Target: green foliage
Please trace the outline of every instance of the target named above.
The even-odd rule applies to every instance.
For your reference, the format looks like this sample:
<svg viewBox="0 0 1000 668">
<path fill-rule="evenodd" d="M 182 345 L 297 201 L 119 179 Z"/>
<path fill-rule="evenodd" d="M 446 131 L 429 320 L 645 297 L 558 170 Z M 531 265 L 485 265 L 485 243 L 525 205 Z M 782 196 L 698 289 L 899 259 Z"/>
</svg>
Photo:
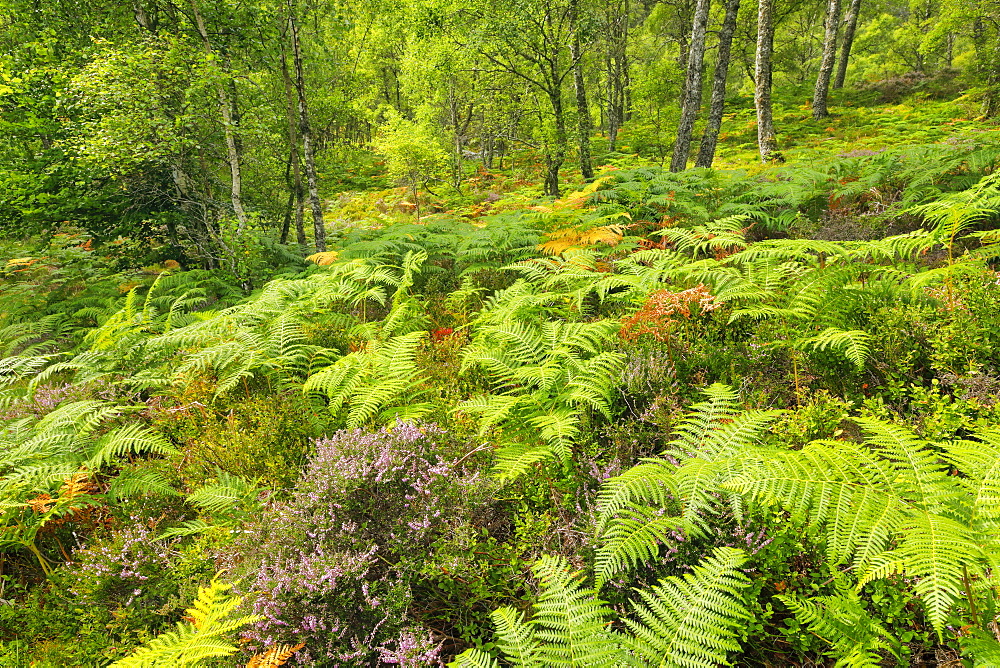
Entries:
<svg viewBox="0 0 1000 668">
<path fill-rule="evenodd" d="M 374 143 L 375 151 L 385 157 L 389 174 L 393 177 L 401 180 L 412 189 L 415 199 L 419 198 L 418 187 L 439 176 L 447 162 L 446 153 L 440 148 L 439 141 L 427 125 L 423 123 L 411 121 L 395 113 L 391 113 L 389 122 L 382 127 Z M 419 218 L 419 203 L 415 202 L 416 210 Z"/>
<path fill-rule="evenodd" d="M 864 442 L 814 440 L 799 451 L 756 445 L 735 429 L 718 443 L 720 447 L 673 451 L 683 462 L 674 470 L 662 461 L 651 460 L 609 482 L 602 500 L 606 545 L 598 563 L 602 571 L 652 559 L 666 526 L 654 510 L 666 500 L 665 489 L 679 497 L 685 514 L 711 512 L 711 491 L 739 492 L 743 503 L 778 504 L 796 521 L 823 528 L 829 557 L 834 564 L 849 561 L 858 576 L 858 586 L 900 573 L 912 579 L 914 593 L 922 600 L 928 618 L 940 635 L 954 607 L 972 594 L 973 581 L 991 582 L 991 551 L 994 522 L 993 464 L 1000 458 L 994 431 L 978 433 L 975 440 L 930 444 L 903 427 L 867 418 L 853 419 L 867 435 Z M 639 533 L 629 504 L 639 505 L 642 518 L 655 518 L 656 528 Z M 625 522 L 620 524 L 617 515 L 625 509 Z"/>
<path fill-rule="evenodd" d="M 254 615 L 234 616 L 242 603 L 243 598 L 230 596 L 227 592 L 232 585 L 219 581 L 217 577 L 206 587 L 200 587 L 198 597 L 187 613 L 192 620 L 178 623 L 176 630 L 162 634 L 126 658 L 111 664 L 118 668 L 152 668 L 164 666 L 192 667 L 206 665 L 206 660 L 234 655 L 239 649 L 226 638 L 233 632 L 261 618 Z"/>
<path fill-rule="evenodd" d="M 492 614 L 497 631 L 497 646 L 505 659 L 515 666 L 615 666 L 619 665 L 705 667 L 723 664 L 729 652 L 738 650 L 737 631 L 746 616 L 742 593 L 750 581 L 739 569 L 746 556 L 738 550 L 721 549 L 683 577 L 669 577 L 648 590 L 638 590 L 642 601 L 633 605 L 634 617 L 621 620 L 631 633 L 608 629 L 615 612 L 598 598 L 595 590 L 584 587 L 579 574 L 571 572 L 563 559 L 545 557 L 532 569 L 542 588 L 531 619 L 525 622 L 513 608 L 501 608 Z M 497 665 L 484 652 L 472 650 L 458 657 L 455 666 L 486 666 Z"/>
<path fill-rule="evenodd" d="M 413 332 L 404 335 L 392 337 L 385 341 L 373 340 L 368 342 L 363 349 L 349 354 L 330 367 L 311 375 L 304 386 L 304 391 L 319 391 L 330 399 L 329 409 L 336 415 L 346 403 L 350 408 L 346 421 L 348 427 L 355 428 L 373 421 L 383 425 L 397 419 L 415 419 L 430 409 L 429 404 L 419 404 L 414 401 L 420 394 L 421 379 L 415 362 L 416 350 L 426 335 L 422 332 Z"/>
<path fill-rule="evenodd" d="M 504 431 L 508 443 L 498 454 L 497 470 L 504 479 L 521 475 L 537 462 L 552 458 L 566 460 L 571 456 L 573 443 L 580 435 L 580 421 L 587 408 L 610 418 L 613 380 L 623 361 L 621 354 L 602 350 L 603 344 L 617 328 L 614 322 L 602 321 L 587 323 L 511 320 L 500 322 L 495 312 L 505 307 L 501 302 L 481 316 L 486 322 L 476 330 L 476 335 L 463 354 L 463 371 L 476 366 L 490 375 L 499 393 L 473 398 L 460 405 L 459 409 L 478 417 L 481 435 L 496 427 Z"/>
<path fill-rule="evenodd" d="M 109 664 L 159 633 L 137 663 L 236 665 L 237 602 L 213 583 L 190 619 L 173 629 L 197 584 L 223 564 L 236 572 L 245 603 L 266 614 L 242 632 L 259 662 L 302 640 L 298 664 L 435 664 L 456 658 L 457 665 L 881 665 L 940 661 L 996 664 L 1000 339 L 997 128 L 977 114 L 995 114 L 996 8 L 988 3 L 865 7 L 848 63 L 848 90 L 832 92 L 833 117 L 816 121 L 801 101 L 816 64 L 817 2 L 779 7 L 774 108 L 784 163 L 759 165 L 750 82 L 733 66 L 715 169 L 662 170 L 677 114 L 669 108 L 691 22 L 680 5 L 552 1 L 448 3 L 185 3 L 48 3 L 8 0 L 0 10 L 0 336 L 0 664 L 43 666 Z M 317 223 L 327 228 L 328 252 L 305 256 Z M 599 168 L 585 185 L 576 174 L 588 149 Z M 752 52 L 752 34 L 739 30 L 733 53 Z"/>
<path fill-rule="evenodd" d="M 301 465 L 309 451 L 309 439 L 320 435 L 328 421 L 322 406 L 295 390 L 262 396 L 259 391 L 249 397 L 236 395 L 208 406 L 214 389 L 208 384 L 200 385 L 192 383 L 185 393 L 153 413 L 155 427 L 178 444 L 188 463 L 183 472 L 199 483 L 206 476 L 217 476 L 216 468 L 235 476 L 250 480 L 257 480 L 266 487 L 281 488 L 293 484 Z"/>
<path fill-rule="evenodd" d="M 704 666 L 725 663 L 727 654 L 740 649 L 736 640 L 739 629 L 747 619 L 741 592 L 749 585 L 748 577 L 738 570 L 746 556 L 737 549 L 720 549 L 686 576 L 669 578 L 647 592 L 639 591 L 645 605 L 636 605 L 636 614 L 641 621 L 625 620 L 626 624 L 635 635 L 634 648 L 649 665 Z"/>
<path fill-rule="evenodd" d="M 393 306 L 381 323 L 361 324 L 351 331 L 361 337 L 359 348 L 310 376 L 303 386 L 303 391 L 321 393 L 329 399 L 329 411 L 336 416 L 345 404 L 350 406 L 346 420 L 348 427 L 355 428 L 373 421 L 384 425 L 397 419 L 412 420 L 429 410 L 431 405 L 416 403 L 423 380 L 416 363 L 417 350 L 427 334 L 419 329 L 424 325 L 424 316 L 418 304 L 405 296 L 412 283 L 412 271 L 426 255 L 422 254 L 412 261 L 409 253 L 404 260 L 404 271 L 399 283 Z"/>
<path fill-rule="evenodd" d="M 34 555 L 43 571 L 50 571 L 48 558 L 43 555 L 36 542 L 39 531 L 52 521 L 101 502 L 100 495 L 95 494 L 93 478 L 129 456 L 148 454 L 167 454 L 173 452 L 172 446 L 158 434 L 136 423 L 114 426 L 114 422 L 135 409 L 105 401 L 83 400 L 64 404 L 42 418 L 26 417 L 9 421 L 0 433 L 3 455 L 0 459 L 0 469 L 3 473 L 0 491 L 0 550 L 26 549 Z M 163 480 L 153 477 L 133 477 L 113 491 L 115 495 L 161 489 Z"/>
<path fill-rule="evenodd" d="M 873 668 L 883 665 L 884 653 L 888 652 L 898 660 L 900 656 L 899 643 L 883 625 L 869 613 L 863 601 L 849 584 L 841 582 L 836 595 L 813 597 L 804 601 L 788 596 L 781 597 L 800 621 L 807 625 L 810 631 L 830 646 L 828 654 L 837 660 L 835 664 L 838 668 Z"/>
<path fill-rule="evenodd" d="M 696 404 L 675 429 L 677 436 L 669 445 L 668 456 L 691 460 L 679 470 L 667 459 L 661 457 L 648 459 L 606 482 L 598 496 L 598 530 L 602 539 L 596 554 L 595 569 L 600 584 L 622 571 L 654 559 L 670 531 L 679 528 L 697 531 L 704 521 L 702 514 L 714 506 L 712 490 L 726 470 L 724 462 L 731 453 L 752 445 L 761 438 L 768 424 L 778 416 L 778 411 L 740 411 L 737 406 L 737 395 L 728 387 L 716 383 L 705 390 L 707 401 Z M 680 511 L 679 516 L 663 512 L 664 508 Z M 678 509 L 674 499 L 682 500 Z"/>
</svg>

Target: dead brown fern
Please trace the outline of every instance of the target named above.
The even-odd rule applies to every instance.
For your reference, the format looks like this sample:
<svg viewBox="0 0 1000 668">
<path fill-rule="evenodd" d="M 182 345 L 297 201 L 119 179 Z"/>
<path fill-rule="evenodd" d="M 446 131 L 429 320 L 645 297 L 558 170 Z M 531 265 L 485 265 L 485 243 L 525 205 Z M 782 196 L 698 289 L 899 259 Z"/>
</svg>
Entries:
<svg viewBox="0 0 1000 668">
<path fill-rule="evenodd" d="M 61 501 L 70 501 L 75 498 L 95 491 L 95 485 L 90 479 L 89 473 L 85 471 L 78 471 L 64 479 L 63 483 L 59 489 L 56 498 L 45 492 L 25 502 L 33 511 L 41 514 L 45 513 L 51 508 Z"/>
<path fill-rule="evenodd" d="M 90 478 L 90 474 L 86 471 L 78 471 L 65 478 L 59 490 L 59 496 L 67 500 L 96 491 L 96 487 Z"/>
<path fill-rule="evenodd" d="M 671 292 L 667 290 L 660 290 L 651 294 L 641 308 L 634 315 L 623 317 L 620 335 L 623 339 L 632 341 L 644 334 L 650 334 L 659 341 L 666 341 L 674 324 L 678 322 L 677 315 L 689 320 L 695 314 L 710 312 L 720 307 L 706 285 L 700 284 L 692 288 L 678 292 Z"/>
<path fill-rule="evenodd" d="M 303 648 L 305 644 L 303 641 L 298 644 L 293 646 L 289 645 L 275 645 L 264 652 L 254 655 L 247 664 L 246 668 L 276 668 L 285 664 L 291 657 L 296 652 Z"/>
</svg>

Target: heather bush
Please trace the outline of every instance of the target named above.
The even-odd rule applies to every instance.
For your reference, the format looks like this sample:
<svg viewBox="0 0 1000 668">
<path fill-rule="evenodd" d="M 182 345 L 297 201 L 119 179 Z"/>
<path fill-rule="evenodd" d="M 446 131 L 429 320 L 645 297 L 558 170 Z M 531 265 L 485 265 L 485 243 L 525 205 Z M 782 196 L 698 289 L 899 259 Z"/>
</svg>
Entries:
<svg viewBox="0 0 1000 668">
<path fill-rule="evenodd" d="M 26 417 L 41 417 L 55 409 L 64 402 L 84 400 L 91 397 L 92 393 L 89 388 L 68 384 L 48 385 L 37 388 L 33 396 L 21 398 L 12 401 L 5 407 L 0 408 L 0 420 L 14 420 Z"/>
<path fill-rule="evenodd" d="M 259 520 L 246 527 L 234 550 L 226 552 L 256 613 L 265 617 L 246 634 L 258 646 L 303 640 L 307 646 L 293 659 L 303 665 L 370 665 L 378 656 L 406 666 L 433 665 L 440 640 L 428 639 L 428 629 L 420 627 L 420 606 L 415 605 L 413 586 L 419 573 L 430 571 L 440 547 L 454 536 L 471 535 L 464 529 L 487 500 L 488 488 L 478 473 L 469 473 L 444 431 L 434 424 L 398 423 L 375 432 L 343 431 L 315 442 L 315 452 L 288 500 L 270 502 Z"/>
</svg>

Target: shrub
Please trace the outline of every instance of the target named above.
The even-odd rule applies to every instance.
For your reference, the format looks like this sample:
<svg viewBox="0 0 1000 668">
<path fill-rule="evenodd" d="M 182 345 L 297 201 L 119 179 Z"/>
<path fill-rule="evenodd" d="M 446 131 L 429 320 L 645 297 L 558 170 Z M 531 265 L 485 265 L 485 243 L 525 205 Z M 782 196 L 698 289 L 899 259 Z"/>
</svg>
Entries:
<svg viewBox="0 0 1000 668">
<path fill-rule="evenodd" d="M 8 606 L 0 606 L 0 635 L 5 639 L 22 637 L 47 640 L 32 647 L 31 659 L 40 661 L 39 665 L 103 665 L 126 654 L 129 650 L 180 619 L 183 607 L 193 599 L 197 584 L 207 582 L 215 571 L 208 547 L 216 538 L 205 536 L 183 545 L 176 540 L 160 540 L 157 523 L 135 517 L 73 554 L 73 565 L 55 570 L 44 585 L 35 588 L 21 601 Z"/>
<path fill-rule="evenodd" d="M 231 402 L 212 405 L 200 392 L 194 391 L 181 397 L 181 406 L 154 405 L 152 412 L 156 426 L 182 444 L 186 460 L 197 465 L 206 465 L 209 471 L 216 466 L 227 472 L 249 479 L 261 479 L 265 484 L 277 487 L 291 487 L 309 451 L 309 439 L 321 432 L 325 412 L 310 403 L 309 398 L 293 391 L 266 397 L 245 397 Z M 194 476 L 206 471 L 193 471 Z"/>
<path fill-rule="evenodd" d="M 418 639 L 427 635 L 413 609 L 412 583 L 434 557 L 436 543 L 459 531 L 486 496 L 479 474 L 467 472 L 460 462 L 449 462 L 446 433 L 434 424 L 397 423 L 376 432 L 342 431 L 315 443 L 316 450 L 290 500 L 271 502 L 258 522 L 249 525 L 233 554 L 246 555 L 235 571 L 243 574 L 254 612 L 264 616 L 247 635 L 260 646 L 300 639 L 308 644 L 293 660 L 306 665 L 329 661 L 368 666 L 377 656 L 392 656 L 403 665 L 416 665 L 414 656 L 437 656 L 430 645 Z"/>
</svg>

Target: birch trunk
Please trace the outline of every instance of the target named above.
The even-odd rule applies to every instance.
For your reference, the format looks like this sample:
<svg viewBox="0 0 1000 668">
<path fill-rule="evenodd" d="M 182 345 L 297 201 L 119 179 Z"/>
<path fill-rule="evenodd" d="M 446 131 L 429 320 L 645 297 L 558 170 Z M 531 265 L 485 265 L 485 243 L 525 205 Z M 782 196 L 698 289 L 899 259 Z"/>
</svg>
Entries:
<svg viewBox="0 0 1000 668">
<path fill-rule="evenodd" d="M 833 89 L 840 89 L 844 87 L 849 58 L 853 44 L 859 13 L 860 15 L 861 0 L 851 0 L 845 20 L 845 31 L 843 41 L 841 48 L 840 60 L 837 64 L 837 69 L 833 85 Z"/>
<path fill-rule="evenodd" d="M 227 157 L 231 174 L 231 186 L 230 193 L 232 206 L 238 222 L 237 233 L 241 233 L 247 224 L 247 216 L 242 201 L 242 182 L 240 157 L 235 130 L 233 103 L 221 80 L 217 92 L 221 114 L 223 121 L 224 136 L 227 152 Z M 207 55 L 213 58 L 214 52 L 203 19 L 195 0 L 190 0 L 194 20 Z"/>
<path fill-rule="evenodd" d="M 608 50 L 606 58 L 606 65 L 608 81 L 607 101 L 608 139 L 609 151 L 616 151 L 618 133 L 626 119 L 628 72 L 627 46 L 629 14 L 629 0 L 621 0 L 609 4 L 606 15 Z"/>
<path fill-rule="evenodd" d="M 773 121 L 772 90 L 772 62 L 774 31 L 774 0 L 759 0 L 756 58 L 755 63 L 755 104 L 757 119 L 758 145 L 762 161 L 767 162 L 774 159 L 777 145 Z"/>
<path fill-rule="evenodd" d="M 840 0 L 829 0 L 827 9 L 825 35 L 820 68 L 817 77 L 813 99 L 813 118 L 818 120 L 829 116 L 828 105 L 828 99 L 831 77 L 834 67 L 836 55 L 836 45 L 840 19 Z"/>
<path fill-rule="evenodd" d="M 295 74 L 295 86 L 298 100 L 299 132 L 302 141 L 308 190 L 308 197 L 313 219 L 315 249 L 319 252 L 326 252 L 326 236 L 322 210 L 318 190 L 315 162 L 315 152 L 310 124 L 308 118 L 308 108 L 306 98 L 302 54 L 293 1 L 287 0 L 289 31 L 291 36 Z"/>
<path fill-rule="evenodd" d="M 706 37 L 710 0 L 698 0 L 694 14 L 691 41 L 688 53 L 687 67 L 684 90 L 685 91 L 676 141 L 669 171 L 678 172 L 686 169 L 694 125 L 700 110 L 702 99 L 702 86 Z"/>
<path fill-rule="evenodd" d="M 710 109 L 706 127 L 701 141 L 696 162 L 696 167 L 711 167 L 713 162 L 725 107 L 725 99 L 732 44 L 741 0 L 727 0 L 725 14 L 720 33 L 716 67 L 714 74 Z"/>
</svg>

